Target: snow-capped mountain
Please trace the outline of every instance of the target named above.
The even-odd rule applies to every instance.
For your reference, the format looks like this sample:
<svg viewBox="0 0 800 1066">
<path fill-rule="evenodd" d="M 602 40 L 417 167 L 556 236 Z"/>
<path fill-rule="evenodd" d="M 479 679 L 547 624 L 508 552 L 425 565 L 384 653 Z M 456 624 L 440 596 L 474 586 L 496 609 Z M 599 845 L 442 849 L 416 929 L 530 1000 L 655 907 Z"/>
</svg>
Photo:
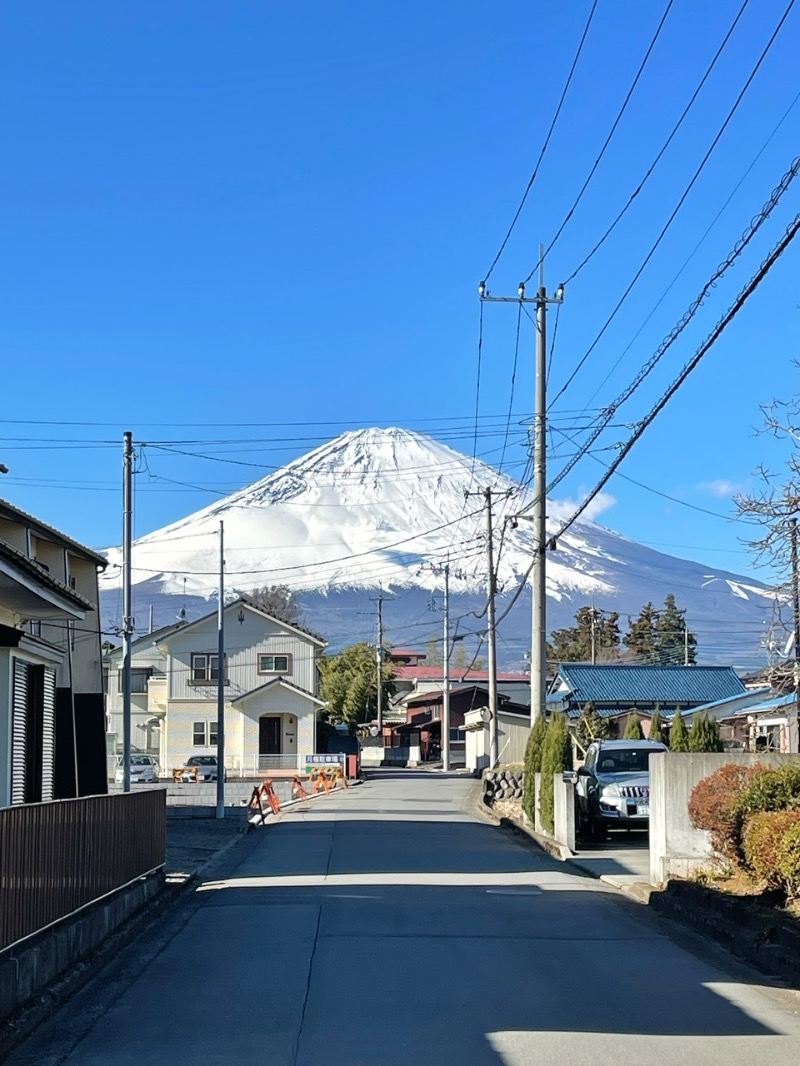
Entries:
<svg viewBox="0 0 800 1066">
<path fill-rule="evenodd" d="M 506 520 L 526 502 L 519 485 L 494 469 L 424 435 L 402 429 L 366 429 L 345 433 L 261 480 L 185 518 L 136 540 L 133 557 L 134 600 L 141 616 L 155 602 L 158 622 L 169 621 L 185 598 L 189 612 L 198 613 L 217 592 L 219 522 L 225 522 L 226 589 L 242 591 L 282 583 L 297 591 L 308 621 L 337 645 L 366 636 L 363 612 L 371 609 L 368 597 L 381 588 L 397 594 L 398 643 L 421 642 L 440 625 L 435 615 L 424 616 L 426 600 L 441 586 L 440 566 L 450 558 L 454 614 L 476 612 L 462 623 L 465 628 L 480 629 L 485 575 L 485 514 L 481 490 L 493 488 L 495 545 L 499 591 L 507 599 L 517 588 L 530 564 L 532 545 L 530 523 L 521 521 L 515 529 Z M 655 552 L 593 522 L 577 521 L 547 557 L 549 628 L 569 623 L 576 609 L 594 599 L 597 607 L 635 614 L 648 599 L 660 605 L 667 593 L 674 591 L 704 652 L 704 629 L 715 634 L 704 658 L 763 662 L 763 624 L 770 622 L 771 593 L 756 581 Z M 520 661 L 530 625 L 530 596 L 524 595 L 504 624 L 505 660 Z M 121 551 L 108 550 L 109 567 L 103 579 L 105 613 L 111 620 L 118 611 Z M 387 637 L 393 640 L 388 610 Z"/>
</svg>

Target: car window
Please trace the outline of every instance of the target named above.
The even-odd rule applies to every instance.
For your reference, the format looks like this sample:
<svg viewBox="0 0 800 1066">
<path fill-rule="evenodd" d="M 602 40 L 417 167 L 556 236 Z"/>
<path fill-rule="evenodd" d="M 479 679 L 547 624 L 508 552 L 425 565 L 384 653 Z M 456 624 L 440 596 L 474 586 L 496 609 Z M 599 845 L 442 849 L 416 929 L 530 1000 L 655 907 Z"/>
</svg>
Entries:
<svg viewBox="0 0 800 1066">
<path fill-rule="evenodd" d="M 597 769 L 597 773 L 614 773 L 647 772 L 649 768 L 649 757 L 654 749 L 616 749 L 612 751 L 601 751 Z"/>
</svg>

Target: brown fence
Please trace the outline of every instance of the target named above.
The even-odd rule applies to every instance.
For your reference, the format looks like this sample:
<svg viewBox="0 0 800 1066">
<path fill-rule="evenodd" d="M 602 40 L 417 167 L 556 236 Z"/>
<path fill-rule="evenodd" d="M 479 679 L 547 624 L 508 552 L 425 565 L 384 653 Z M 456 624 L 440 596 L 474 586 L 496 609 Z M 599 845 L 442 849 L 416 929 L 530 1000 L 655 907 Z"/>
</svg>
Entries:
<svg viewBox="0 0 800 1066">
<path fill-rule="evenodd" d="M 165 789 L 0 808 L 0 951 L 164 864 L 166 834 Z"/>
</svg>

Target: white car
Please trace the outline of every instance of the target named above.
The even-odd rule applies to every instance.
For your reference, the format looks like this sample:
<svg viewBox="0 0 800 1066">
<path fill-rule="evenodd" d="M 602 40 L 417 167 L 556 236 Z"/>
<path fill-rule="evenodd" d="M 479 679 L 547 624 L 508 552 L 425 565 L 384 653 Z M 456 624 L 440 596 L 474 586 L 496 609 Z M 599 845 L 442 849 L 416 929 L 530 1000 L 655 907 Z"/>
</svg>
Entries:
<svg viewBox="0 0 800 1066">
<path fill-rule="evenodd" d="M 158 783 L 159 777 L 159 766 L 155 756 L 144 754 L 135 753 L 130 755 L 130 778 L 131 784 L 138 783 Z M 122 784 L 124 780 L 124 760 L 120 756 L 117 760 L 114 779 L 116 784 Z"/>
</svg>

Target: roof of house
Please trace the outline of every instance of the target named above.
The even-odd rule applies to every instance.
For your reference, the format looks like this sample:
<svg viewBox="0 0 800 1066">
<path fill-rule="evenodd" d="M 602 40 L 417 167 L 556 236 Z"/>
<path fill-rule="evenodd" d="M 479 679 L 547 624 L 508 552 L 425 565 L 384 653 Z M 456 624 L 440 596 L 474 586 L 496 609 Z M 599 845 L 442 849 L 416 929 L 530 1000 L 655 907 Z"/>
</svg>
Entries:
<svg viewBox="0 0 800 1066">
<path fill-rule="evenodd" d="M 406 707 L 433 705 L 441 702 L 443 698 L 443 688 L 432 692 L 422 693 L 407 700 Z M 455 686 L 450 688 L 450 696 L 459 695 L 469 692 L 486 697 L 488 697 L 488 687 L 474 684 L 470 685 Z M 510 697 L 504 694 L 497 693 L 498 704 L 504 704 L 510 702 Z"/>
<path fill-rule="evenodd" d="M 562 663 L 558 666 L 557 675 L 566 685 L 569 691 L 566 696 L 571 703 L 622 704 L 632 706 L 642 703 L 684 704 L 701 705 L 743 693 L 746 689 L 732 667 L 659 665 L 593 664 Z"/>
<path fill-rule="evenodd" d="M 104 556 L 74 540 L 60 531 L 3 499 L 0 499 L 0 516 L 13 521 L 20 520 L 32 528 L 57 539 L 79 554 L 105 568 L 108 564 L 108 560 Z"/>
<path fill-rule="evenodd" d="M 271 614 L 254 603 L 247 596 L 240 596 L 225 605 L 226 616 L 233 608 L 243 606 L 280 625 L 292 631 L 302 634 L 321 647 L 325 647 L 327 643 L 319 634 L 296 623 L 291 623 Z M 216 610 L 209 612 L 181 627 L 185 632 L 211 618 L 215 618 L 218 612 Z"/>
<path fill-rule="evenodd" d="M 278 687 L 285 688 L 297 694 L 301 695 L 319 706 L 325 706 L 325 702 L 317 697 L 309 691 L 293 683 L 282 677 L 276 677 L 253 689 L 241 694 L 230 700 L 232 705 L 245 701 L 256 695 L 274 687 Z"/>
<path fill-rule="evenodd" d="M 172 623 L 136 637 L 131 643 L 131 648 L 134 649 L 141 645 L 149 643 L 155 645 L 165 637 L 178 630 L 186 627 L 187 623 L 184 619 L 179 621 Z M 123 653 L 124 649 L 122 645 L 118 645 L 107 650 L 106 654 L 106 658 L 112 658 Z"/>
<path fill-rule="evenodd" d="M 439 665 L 392 665 L 392 674 L 395 679 L 408 680 L 438 680 L 443 678 L 443 666 Z M 487 670 L 466 670 L 450 666 L 449 677 L 451 681 L 465 682 L 478 681 L 488 681 L 489 675 Z M 523 673 L 497 672 L 497 681 L 517 681 L 529 683 L 530 679 L 529 675 Z"/>
<path fill-rule="evenodd" d="M 97 605 L 55 577 L 38 562 L 5 541 L 0 540 L 0 557 L 6 559 L 38 580 L 41 585 L 54 591 L 75 605 L 86 610 L 96 610 Z"/>
</svg>

